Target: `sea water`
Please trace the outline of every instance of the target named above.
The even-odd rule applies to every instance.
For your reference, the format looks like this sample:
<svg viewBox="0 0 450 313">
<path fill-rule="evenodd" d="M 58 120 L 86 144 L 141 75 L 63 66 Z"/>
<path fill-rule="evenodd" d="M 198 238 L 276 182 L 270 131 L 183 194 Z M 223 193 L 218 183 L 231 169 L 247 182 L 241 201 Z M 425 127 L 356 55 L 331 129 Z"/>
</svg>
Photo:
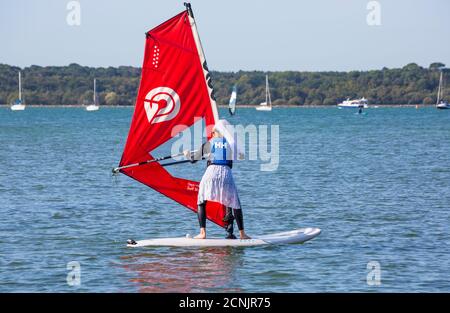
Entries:
<svg viewBox="0 0 450 313">
<path fill-rule="evenodd" d="M 233 124 L 279 125 L 279 165 L 275 171 L 260 171 L 261 160 L 236 162 L 233 171 L 243 206 L 246 230 L 250 236 L 307 227 L 318 227 L 323 230 L 320 236 L 302 245 L 292 245 L 244 248 L 165 248 L 131 249 L 124 246 L 128 238 L 140 239 L 192 235 L 197 232 L 197 218 L 192 212 L 145 186 L 125 176 L 111 177 L 111 168 L 118 165 L 128 131 L 133 108 L 102 108 L 97 112 L 87 112 L 81 108 L 28 108 L 22 112 L 13 112 L 6 108 L 0 110 L 0 292 L 314 292 L 318 291 L 333 292 L 450 291 L 450 112 L 432 109 L 396 108 L 367 109 L 365 115 L 353 114 L 357 111 L 332 108 L 274 108 L 272 112 L 259 112 L 251 108 L 237 110 L 236 116 L 228 118 L 226 109 L 219 112 Z M 204 162 L 172 166 L 169 170 L 179 176 L 200 179 L 205 167 Z M 224 231 L 209 222 L 208 236 L 224 236 Z"/>
</svg>

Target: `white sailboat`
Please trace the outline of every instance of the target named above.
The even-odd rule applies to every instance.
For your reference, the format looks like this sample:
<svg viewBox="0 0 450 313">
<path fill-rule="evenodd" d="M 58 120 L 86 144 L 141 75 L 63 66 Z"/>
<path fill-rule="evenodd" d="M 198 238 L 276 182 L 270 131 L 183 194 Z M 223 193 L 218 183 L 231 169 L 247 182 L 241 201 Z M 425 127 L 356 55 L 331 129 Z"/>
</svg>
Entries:
<svg viewBox="0 0 450 313">
<path fill-rule="evenodd" d="M 236 110 L 237 94 L 237 89 L 236 85 L 235 85 L 232 92 L 229 103 L 229 111 L 230 115 L 234 115 Z"/>
<path fill-rule="evenodd" d="M 269 88 L 268 75 L 266 75 L 266 92 L 265 90 L 266 101 L 261 103 L 260 104 L 257 108 L 256 106 L 256 110 L 263 111 L 270 111 L 272 110 L 272 106 L 270 92 Z"/>
<path fill-rule="evenodd" d="M 19 78 L 19 98 L 15 100 L 13 104 L 11 106 L 11 110 L 16 111 L 20 111 L 25 109 L 25 105 L 23 100 L 22 97 L 21 79 L 21 74 L 20 70 L 18 74 Z"/>
<path fill-rule="evenodd" d="M 86 107 L 86 111 L 95 111 L 99 110 L 98 100 L 96 90 L 96 79 L 94 79 L 94 91 L 93 100 L 93 104 L 91 104 Z"/>
<path fill-rule="evenodd" d="M 437 97 L 436 108 L 439 109 L 450 109 L 450 105 L 447 100 L 442 99 L 443 91 L 443 71 L 441 70 L 439 83 Z"/>
</svg>

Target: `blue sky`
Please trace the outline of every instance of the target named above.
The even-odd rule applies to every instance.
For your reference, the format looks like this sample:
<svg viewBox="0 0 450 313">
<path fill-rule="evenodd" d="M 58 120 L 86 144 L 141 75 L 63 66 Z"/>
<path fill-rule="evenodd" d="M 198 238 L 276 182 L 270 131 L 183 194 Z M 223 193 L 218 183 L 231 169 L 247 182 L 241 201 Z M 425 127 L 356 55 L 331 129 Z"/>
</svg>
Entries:
<svg viewBox="0 0 450 313">
<path fill-rule="evenodd" d="M 345 71 L 401 67 L 413 61 L 425 67 L 435 61 L 441 61 L 450 67 L 450 0 L 379 0 L 381 7 L 381 26 L 368 26 L 366 19 L 369 12 L 366 6 L 370 0 L 311 0 L 307 1 L 281 0 L 273 1 L 257 0 L 191 0 L 208 63 L 211 69 L 224 71 L 257 70 Z M 140 66 L 142 62 L 145 32 L 184 9 L 183 1 L 167 0 L 79 0 L 81 7 L 81 26 L 69 26 L 66 21 L 68 0 L 0 0 L 0 63 L 20 66 L 39 65 L 66 65 L 73 63 L 90 66 L 114 66 L 125 65 Z"/>
</svg>

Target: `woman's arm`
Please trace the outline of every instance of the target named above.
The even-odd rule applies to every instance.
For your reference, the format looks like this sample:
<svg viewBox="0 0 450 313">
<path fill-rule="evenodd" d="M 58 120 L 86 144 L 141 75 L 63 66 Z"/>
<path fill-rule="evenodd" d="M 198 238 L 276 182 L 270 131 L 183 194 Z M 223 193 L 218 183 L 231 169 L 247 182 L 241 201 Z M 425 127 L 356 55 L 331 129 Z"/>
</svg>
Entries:
<svg viewBox="0 0 450 313">
<path fill-rule="evenodd" d="M 184 152 L 185 157 L 190 160 L 191 160 L 192 163 L 198 162 L 196 161 L 201 160 L 204 158 L 208 156 L 211 150 L 211 145 L 209 141 L 203 143 L 200 149 L 197 150 L 193 152 L 186 150 Z"/>
</svg>

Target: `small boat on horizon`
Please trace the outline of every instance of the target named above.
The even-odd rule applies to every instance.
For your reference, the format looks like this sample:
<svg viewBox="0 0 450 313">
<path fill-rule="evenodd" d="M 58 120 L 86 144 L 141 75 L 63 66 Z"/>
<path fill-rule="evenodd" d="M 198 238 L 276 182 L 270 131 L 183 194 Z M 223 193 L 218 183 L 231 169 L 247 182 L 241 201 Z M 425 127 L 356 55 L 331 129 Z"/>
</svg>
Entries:
<svg viewBox="0 0 450 313">
<path fill-rule="evenodd" d="M 98 99 L 96 91 L 96 79 L 94 79 L 94 88 L 93 103 L 87 106 L 86 107 L 86 111 L 95 111 L 99 110 Z"/>
<path fill-rule="evenodd" d="M 256 110 L 261 111 L 270 111 L 272 110 L 272 106 L 270 92 L 269 88 L 268 75 L 266 75 L 266 85 L 265 96 L 266 98 L 265 102 L 260 103 L 260 105 L 256 107 Z"/>
<path fill-rule="evenodd" d="M 443 71 L 441 70 L 439 82 L 437 97 L 436 106 L 437 109 L 450 109 L 450 105 L 447 101 L 442 98 L 443 92 Z"/>
<path fill-rule="evenodd" d="M 363 98 L 352 100 L 349 99 L 351 98 L 348 98 L 342 102 L 336 105 L 340 108 L 368 108 L 368 101 L 366 98 L 362 97 Z"/>
<path fill-rule="evenodd" d="M 25 110 L 25 103 L 22 97 L 21 78 L 21 73 L 19 70 L 18 74 L 19 80 L 19 95 L 18 97 L 11 106 L 11 110 L 16 111 L 20 111 Z"/>
</svg>

